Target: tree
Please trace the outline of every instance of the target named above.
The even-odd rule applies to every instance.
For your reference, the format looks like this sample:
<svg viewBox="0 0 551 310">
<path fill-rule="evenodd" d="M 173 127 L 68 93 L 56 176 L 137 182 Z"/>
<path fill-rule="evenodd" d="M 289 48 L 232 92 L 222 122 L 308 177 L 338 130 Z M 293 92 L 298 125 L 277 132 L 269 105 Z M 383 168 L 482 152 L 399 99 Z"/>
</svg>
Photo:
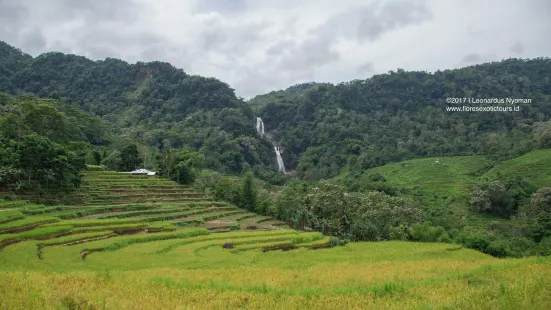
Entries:
<svg viewBox="0 0 551 310">
<path fill-rule="evenodd" d="M 343 235 L 350 225 L 349 220 L 353 220 L 347 216 L 347 198 L 343 188 L 339 186 L 324 182 L 319 186 L 312 189 L 308 195 L 308 210 L 311 216 L 310 221 L 313 229 L 319 230 L 324 233 L 334 235 Z"/>
<path fill-rule="evenodd" d="M 173 168 L 174 162 L 173 153 L 169 141 L 166 141 L 162 143 L 162 153 L 157 157 L 157 161 L 160 174 L 169 178 L 171 178 L 171 172 Z"/>
<path fill-rule="evenodd" d="M 515 210 L 513 210 L 514 202 L 512 198 L 507 191 L 506 186 L 502 183 L 498 181 L 492 181 L 488 186 L 488 191 L 489 197 L 492 203 L 492 208 L 490 212 L 496 216 L 507 217 L 514 213 Z"/>
<path fill-rule="evenodd" d="M 172 156 L 171 151 L 166 153 L 163 161 L 159 165 L 160 170 L 161 168 L 162 173 L 167 175 L 173 180 L 179 183 L 188 185 L 194 182 L 204 164 L 205 157 L 201 153 L 190 151 L 189 148 L 178 152 Z"/>
<path fill-rule="evenodd" d="M 48 161 L 54 156 L 53 147 L 50 141 L 46 138 L 34 134 L 24 138 L 18 148 L 19 158 L 19 166 L 27 172 L 28 183 L 30 183 L 32 179 L 39 178 L 39 173 L 42 169 L 46 169 L 49 165 Z"/>
<path fill-rule="evenodd" d="M 257 191 L 255 186 L 253 174 L 251 172 L 247 172 L 244 176 L 242 181 L 241 198 L 241 207 L 247 210 L 251 211 L 255 211 L 257 207 Z"/>
<path fill-rule="evenodd" d="M 274 204 L 275 216 L 289 224 L 290 226 L 302 229 L 307 225 L 308 225 L 309 215 L 307 203 L 307 195 L 310 189 L 310 184 L 306 182 L 292 182 L 286 186 L 278 193 L 274 199 Z"/>
<path fill-rule="evenodd" d="M 503 217 L 507 217 L 513 214 L 515 210 L 514 211 L 515 202 L 507 190 L 506 186 L 499 181 L 492 181 L 490 184 L 481 186 L 474 186 L 472 192 L 470 202 L 473 209 L 479 212 L 484 212 Z"/>
<path fill-rule="evenodd" d="M 130 171 L 134 170 L 140 166 L 143 162 L 139 152 L 136 144 L 130 144 L 121 150 L 120 157 L 120 165 L 119 169 L 125 171 Z"/>
<path fill-rule="evenodd" d="M 92 152 L 92 156 L 93 162 L 95 165 L 100 165 L 101 163 L 102 157 L 99 151 L 95 150 Z"/>
<path fill-rule="evenodd" d="M 551 214 L 551 187 L 542 187 L 537 192 L 532 195 L 531 206 L 531 214 L 536 215 L 543 211 L 544 212 Z"/>
<path fill-rule="evenodd" d="M 102 163 L 108 167 L 109 169 L 116 170 L 122 170 L 121 167 L 121 152 L 117 150 L 115 150 L 106 156 L 104 156 Z"/>
<path fill-rule="evenodd" d="M 2 188 L 10 190 L 30 190 L 55 194 L 65 193 L 74 189 L 80 185 L 81 179 L 79 172 L 85 167 L 85 155 L 89 152 L 88 148 L 90 142 L 79 126 L 90 116 L 80 110 L 76 112 L 72 110 L 66 114 L 62 103 L 57 100 L 47 99 L 40 99 L 32 95 L 21 95 L 17 97 L 2 94 L 3 103 L 0 107 L 0 174 Z"/>
<path fill-rule="evenodd" d="M 551 148 L 551 127 L 548 126 L 546 129 L 544 129 L 540 136 L 540 147 L 545 148 Z"/>
</svg>

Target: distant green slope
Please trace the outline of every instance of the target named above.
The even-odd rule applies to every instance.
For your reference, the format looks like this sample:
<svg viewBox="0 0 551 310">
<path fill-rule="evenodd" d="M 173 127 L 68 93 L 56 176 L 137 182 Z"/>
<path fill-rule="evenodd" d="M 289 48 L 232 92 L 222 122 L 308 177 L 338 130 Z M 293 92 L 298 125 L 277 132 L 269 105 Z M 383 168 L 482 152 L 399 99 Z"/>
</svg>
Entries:
<svg viewBox="0 0 551 310">
<path fill-rule="evenodd" d="M 385 177 L 388 184 L 410 189 L 424 188 L 429 189 L 439 196 L 458 195 L 468 195 L 477 178 L 476 175 L 486 167 L 491 167 L 491 162 L 485 159 L 481 156 L 459 156 L 455 157 L 439 157 L 410 160 L 399 163 L 387 165 L 366 170 L 364 173 L 364 177 L 368 178 L 372 175 L 378 173 Z"/>
<path fill-rule="evenodd" d="M 523 156 L 495 164 L 481 156 L 436 157 L 410 160 L 398 163 L 367 169 L 363 173 L 359 182 L 372 183 L 371 178 L 377 173 L 384 176 L 388 185 L 411 190 L 422 189 L 427 190 L 441 197 L 453 196 L 468 196 L 474 184 L 485 183 L 497 179 L 499 175 L 518 176 L 526 179 L 538 187 L 551 186 L 551 149 L 531 151 Z"/>
<path fill-rule="evenodd" d="M 517 175 L 525 178 L 535 185 L 539 187 L 551 186 L 551 149 L 546 149 L 542 150 L 536 150 L 514 159 L 503 162 L 497 165 L 482 176 L 480 180 L 488 181 L 494 179 L 498 176 L 498 172 L 504 175 Z"/>
<path fill-rule="evenodd" d="M 484 184 L 496 179 L 500 176 L 513 177 L 519 176 L 538 187 L 551 186 L 551 149 L 543 149 L 530 152 L 520 157 L 498 163 L 493 162 L 481 156 L 436 157 L 408 160 L 403 162 L 386 165 L 365 170 L 358 179 L 352 179 L 346 175 L 342 175 L 334 179 L 336 182 L 352 184 L 359 190 L 382 190 L 390 193 L 399 191 L 417 198 L 432 220 L 452 227 L 456 227 L 471 223 L 474 219 L 498 220 L 494 217 L 473 212 L 469 209 L 469 200 L 473 185 Z M 384 177 L 384 181 L 380 179 L 379 175 Z"/>
</svg>

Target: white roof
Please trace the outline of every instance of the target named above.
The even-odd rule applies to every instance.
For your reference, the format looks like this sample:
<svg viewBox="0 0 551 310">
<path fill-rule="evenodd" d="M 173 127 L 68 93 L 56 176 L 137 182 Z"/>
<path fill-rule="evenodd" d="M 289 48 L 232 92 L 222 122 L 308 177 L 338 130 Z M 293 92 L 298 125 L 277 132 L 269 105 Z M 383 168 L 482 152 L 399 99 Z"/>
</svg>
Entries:
<svg viewBox="0 0 551 310">
<path fill-rule="evenodd" d="M 157 173 L 155 172 L 150 172 L 146 174 L 149 176 L 153 176 Z"/>
<path fill-rule="evenodd" d="M 133 171 L 130 173 L 135 174 L 148 174 L 152 172 L 146 169 L 138 169 Z"/>
</svg>

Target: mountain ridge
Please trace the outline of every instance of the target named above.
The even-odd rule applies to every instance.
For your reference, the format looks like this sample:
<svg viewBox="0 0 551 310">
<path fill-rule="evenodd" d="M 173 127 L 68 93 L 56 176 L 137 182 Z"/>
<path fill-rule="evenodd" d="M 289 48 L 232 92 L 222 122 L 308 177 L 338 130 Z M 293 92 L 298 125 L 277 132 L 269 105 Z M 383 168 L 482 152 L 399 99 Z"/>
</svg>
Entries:
<svg viewBox="0 0 551 310">
<path fill-rule="evenodd" d="M 229 85 L 216 79 L 190 75 L 166 62 L 130 63 L 112 58 L 95 61 L 80 56 L 51 52 L 33 58 L 4 43 L 0 49 L 3 68 L 13 68 L 0 85 L 0 90 L 12 93 L 31 92 L 43 97 L 63 98 L 72 105 L 99 115 L 112 124 L 117 135 L 160 150 L 167 143 L 176 148 L 187 147 L 207 154 L 207 167 L 238 174 L 251 167 L 259 166 L 255 172 L 266 175 L 276 170 L 275 156 L 268 141 L 254 131 L 254 116 L 262 117 L 266 125 L 266 130 L 285 151 L 283 157 L 286 167 L 297 170 L 299 177 L 310 180 L 334 177 L 347 167 L 359 170 L 412 158 L 436 156 L 481 155 L 499 158 L 512 158 L 547 144 L 541 139 L 549 127 L 546 122 L 551 114 L 551 60 L 547 57 L 524 60 L 513 58 L 501 61 L 435 72 L 398 70 L 364 79 L 335 84 L 310 82 L 257 96 L 246 102 L 237 97 Z M 520 113 L 454 113 L 445 111 L 447 97 L 501 97 L 532 98 L 532 104 L 522 104 Z"/>
</svg>

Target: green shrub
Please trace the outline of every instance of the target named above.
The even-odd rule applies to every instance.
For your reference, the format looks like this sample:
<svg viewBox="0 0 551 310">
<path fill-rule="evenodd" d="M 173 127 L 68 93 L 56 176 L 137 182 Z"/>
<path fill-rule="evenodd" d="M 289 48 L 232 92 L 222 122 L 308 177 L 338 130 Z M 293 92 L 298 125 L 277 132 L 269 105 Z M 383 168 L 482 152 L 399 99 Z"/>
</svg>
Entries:
<svg viewBox="0 0 551 310">
<path fill-rule="evenodd" d="M 385 177 L 379 173 L 375 173 L 368 176 L 368 179 L 373 182 L 385 182 L 387 181 Z"/>
<path fill-rule="evenodd" d="M 430 222 L 426 222 L 422 224 L 416 224 L 412 226 L 409 232 L 411 240 L 415 241 L 424 242 L 450 242 L 451 239 L 445 229 L 441 226 L 433 226 Z"/>
<path fill-rule="evenodd" d="M 446 233 L 441 235 L 437 238 L 436 242 L 445 243 L 451 243 L 453 241 L 451 237 Z"/>
<path fill-rule="evenodd" d="M 538 254 L 541 255 L 547 256 L 551 255 L 551 237 L 545 237 L 547 238 L 543 238 L 538 245 Z"/>
<path fill-rule="evenodd" d="M 350 241 L 347 239 L 343 238 L 331 237 L 328 243 L 327 243 L 330 248 L 338 246 L 343 246 L 349 243 Z"/>
<path fill-rule="evenodd" d="M 488 246 L 484 251 L 486 253 L 496 257 L 504 257 L 511 256 L 512 254 L 510 247 L 508 243 L 502 240 L 498 240 L 491 242 Z"/>
<path fill-rule="evenodd" d="M 409 239 L 409 228 L 404 225 L 400 225 L 398 226 L 389 228 L 389 239 L 392 240 L 396 240 L 405 241 Z"/>
<path fill-rule="evenodd" d="M 350 227 L 349 231 L 346 237 L 352 241 L 375 241 L 381 239 L 381 234 L 379 230 L 375 225 L 368 221 L 358 220 L 353 223 Z"/>
<path fill-rule="evenodd" d="M 485 232 L 481 231 L 466 230 L 459 233 L 456 237 L 455 241 L 466 246 L 466 247 L 484 252 L 486 251 L 486 249 L 495 238 L 494 238 Z"/>
</svg>

